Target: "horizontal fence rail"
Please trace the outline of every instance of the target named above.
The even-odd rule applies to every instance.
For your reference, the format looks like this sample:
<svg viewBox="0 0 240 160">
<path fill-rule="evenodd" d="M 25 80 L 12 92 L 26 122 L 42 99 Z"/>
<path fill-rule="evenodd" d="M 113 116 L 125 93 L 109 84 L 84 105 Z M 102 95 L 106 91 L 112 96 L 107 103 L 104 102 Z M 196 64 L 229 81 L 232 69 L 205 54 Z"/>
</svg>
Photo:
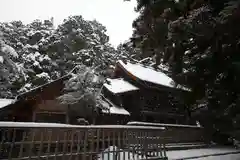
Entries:
<svg viewBox="0 0 240 160">
<path fill-rule="evenodd" d="M 196 143 L 194 144 L 201 143 L 209 143 L 208 140 L 207 136 L 205 136 L 205 131 L 203 127 L 195 125 L 188 125 L 170 124 L 155 123 L 141 122 L 134 121 L 132 122 L 127 123 L 128 126 L 136 126 L 155 127 L 161 127 L 166 128 L 158 135 L 161 137 L 165 137 L 163 138 L 162 139 L 162 143 L 167 144 L 175 144 L 179 143 L 186 144 L 191 144 Z"/>
<path fill-rule="evenodd" d="M 93 125 L 85 126 L 81 126 L 62 124 L 33 123 L 15 122 L 0 122 L 0 159 L 14 159 L 18 160 L 23 159 L 41 159 L 56 160 L 60 159 L 77 160 L 127 160 L 152 159 L 166 159 L 166 153 L 163 137 L 159 136 L 165 131 L 164 127 L 137 126 L 117 125 L 105 125 L 97 126 Z"/>
<path fill-rule="evenodd" d="M 128 122 L 127 125 L 142 126 L 147 126 L 164 127 L 179 128 L 192 128 L 199 129 L 203 129 L 203 127 L 195 125 L 190 125 L 174 124 L 158 123 L 141 122 L 135 121 L 130 121 L 132 122 Z"/>
</svg>

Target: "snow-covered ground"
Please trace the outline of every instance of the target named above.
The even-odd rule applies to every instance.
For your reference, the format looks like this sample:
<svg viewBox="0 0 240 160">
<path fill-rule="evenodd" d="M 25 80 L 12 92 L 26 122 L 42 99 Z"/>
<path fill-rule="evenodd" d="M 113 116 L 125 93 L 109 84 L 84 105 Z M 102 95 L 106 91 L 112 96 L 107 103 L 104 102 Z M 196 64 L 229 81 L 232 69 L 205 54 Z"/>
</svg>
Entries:
<svg viewBox="0 0 240 160">
<path fill-rule="evenodd" d="M 167 151 L 167 155 L 169 159 L 187 159 L 210 160 L 220 160 L 218 159 L 227 160 L 239 160 L 240 158 L 240 150 L 239 150 L 232 148 L 223 147 L 219 147 L 217 148 L 210 148 L 198 149 L 194 149 L 175 151 Z M 238 152 L 237 154 L 234 152 Z"/>
<path fill-rule="evenodd" d="M 195 149 L 183 150 L 171 151 L 167 151 L 167 156 L 169 160 L 192 159 L 191 160 L 195 159 L 200 160 L 239 160 L 240 158 L 240 150 L 239 150 L 232 148 L 220 147 L 218 148 L 213 148 Z M 112 146 L 107 149 L 103 151 L 106 153 L 102 153 L 98 155 L 98 160 L 113 160 L 114 154 L 112 153 L 108 153 L 109 151 L 112 152 L 118 150 L 119 152 L 118 156 L 120 159 L 121 160 L 123 159 L 128 160 L 133 159 L 137 159 L 144 158 L 137 155 L 126 151 L 124 152 L 116 147 L 115 147 Z M 128 158 L 129 156 L 130 158 L 130 159 Z"/>
<path fill-rule="evenodd" d="M 228 154 L 228 155 L 214 156 L 204 157 L 196 159 L 198 160 L 239 160 L 240 158 L 240 154 Z"/>
</svg>

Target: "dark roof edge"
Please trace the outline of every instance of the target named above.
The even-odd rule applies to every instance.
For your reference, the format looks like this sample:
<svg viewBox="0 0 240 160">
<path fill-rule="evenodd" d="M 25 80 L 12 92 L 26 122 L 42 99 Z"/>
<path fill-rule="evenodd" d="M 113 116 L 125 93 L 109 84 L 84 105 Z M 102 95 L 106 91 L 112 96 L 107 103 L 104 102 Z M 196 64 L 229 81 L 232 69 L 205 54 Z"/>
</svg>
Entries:
<svg viewBox="0 0 240 160">
<path fill-rule="evenodd" d="M 57 79 L 52 81 L 39 86 L 32 89 L 26 92 L 20 94 L 15 97 L 15 100 L 20 100 L 21 98 L 22 97 L 30 92 L 35 91 L 42 88 L 47 86 L 55 82 L 60 81 L 69 80 L 72 76 L 72 74 L 78 66 L 75 66 L 69 73 Z"/>
</svg>

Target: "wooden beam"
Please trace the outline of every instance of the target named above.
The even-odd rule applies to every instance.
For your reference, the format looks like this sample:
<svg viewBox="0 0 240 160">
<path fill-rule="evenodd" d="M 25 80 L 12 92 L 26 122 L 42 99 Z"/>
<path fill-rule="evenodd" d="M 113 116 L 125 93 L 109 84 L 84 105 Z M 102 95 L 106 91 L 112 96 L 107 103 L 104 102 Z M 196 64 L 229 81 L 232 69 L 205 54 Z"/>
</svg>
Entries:
<svg viewBox="0 0 240 160">
<path fill-rule="evenodd" d="M 37 110 L 36 114 L 42 113 L 47 114 L 66 114 L 66 112 L 62 112 L 50 111 L 40 111 L 42 110 L 38 111 Z"/>
<path fill-rule="evenodd" d="M 175 113 L 165 112 L 156 112 L 143 110 L 142 109 L 141 113 L 150 114 L 161 115 L 174 116 L 183 117 L 186 115 L 182 114 Z"/>
</svg>

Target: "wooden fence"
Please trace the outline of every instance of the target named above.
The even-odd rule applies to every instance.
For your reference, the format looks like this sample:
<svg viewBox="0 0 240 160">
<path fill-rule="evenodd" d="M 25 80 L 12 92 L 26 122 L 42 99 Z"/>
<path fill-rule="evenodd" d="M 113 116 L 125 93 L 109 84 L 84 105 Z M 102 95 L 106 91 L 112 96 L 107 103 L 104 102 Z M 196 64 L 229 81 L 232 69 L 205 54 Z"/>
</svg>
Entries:
<svg viewBox="0 0 240 160">
<path fill-rule="evenodd" d="M 205 136 L 205 131 L 203 127 L 199 126 L 191 125 L 186 125 L 172 124 L 154 123 L 140 122 L 134 121 L 136 122 L 130 122 L 126 125 L 131 126 L 136 126 L 155 127 L 159 127 L 166 128 L 160 133 L 159 137 L 165 137 L 162 139 L 162 143 L 168 144 L 175 143 L 208 143 L 208 139 L 206 135 Z"/>
<path fill-rule="evenodd" d="M 97 159 L 102 160 L 123 160 L 156 159 L 167 159 L 165 148 L 164 137 L 160 136 L 165 132 L 165 127 L 136 126 L 118 125 L 111 125 L 107 126 L 103 125 L 99 126 L 80 126 L 60 124 L 34 123 L 10 122 L 0 122 L 0 159 L 14 159 L 18 160 L 23 159 L 43 159 L 56 160 L 60 159 L 65 160 L 93 160 Z"/>
</svg>

